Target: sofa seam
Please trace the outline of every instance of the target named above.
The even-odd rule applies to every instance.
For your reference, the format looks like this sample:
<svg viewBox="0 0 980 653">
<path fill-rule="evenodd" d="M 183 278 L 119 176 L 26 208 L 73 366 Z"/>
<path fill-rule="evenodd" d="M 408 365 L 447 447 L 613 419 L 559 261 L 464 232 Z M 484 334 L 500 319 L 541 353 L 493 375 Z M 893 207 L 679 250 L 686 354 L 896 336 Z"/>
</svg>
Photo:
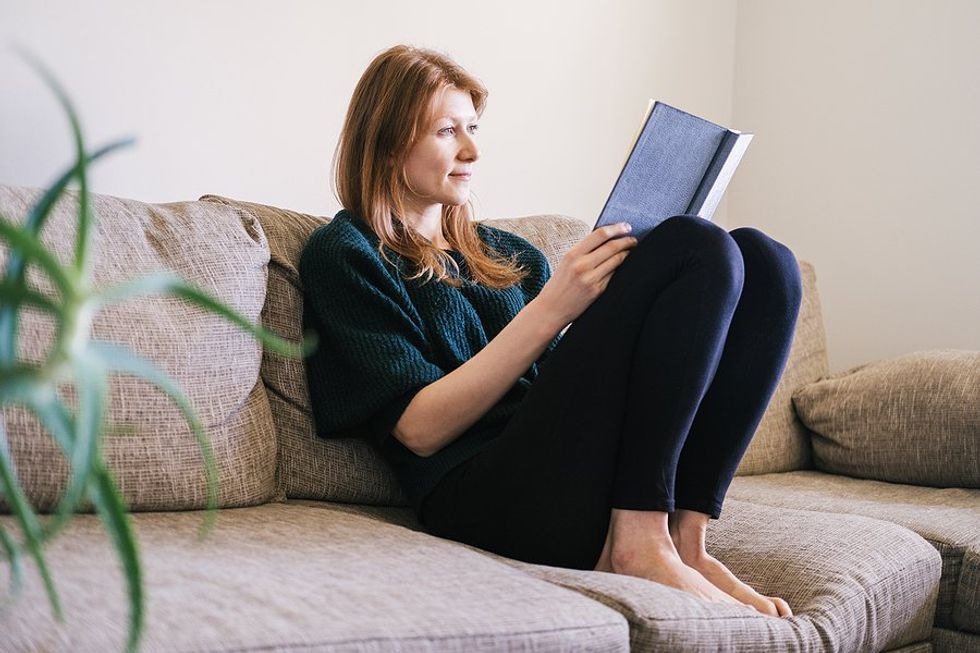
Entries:
<svg viewBox="0 0 980 653">
<path fill-rule="evenodd" d="M 243 648 L 197 649 L 202 653 L 215 653 L 219 651 L 226 653 L 242 653 L 253 651 L 278 650 L 284 646 L 291 647 L 311 647 L 327 645 L 335 645 L 356 642 L 386 641 L 397 642 L 421 640 L 430 641 L 438 641 L 458 639 L 463 640 L 486 637 L 501 637 L 501 632 L 482 632 L 478 633 L 465 633 L 458 635 L 435 636 L 427 635 L 415 635 L 403 637 L 394 636 L 388 637 L 374 637 L 352 638 L 283 644 L 282 643 Z M 590 626 L 574 626 L 535 630 L 530 630 L 515 632 L 509 631 L 504 635 L 531 635 L 553 633 L 618 629 L 622 626 L 622 622 L 611 622 Z"/>
</svg>

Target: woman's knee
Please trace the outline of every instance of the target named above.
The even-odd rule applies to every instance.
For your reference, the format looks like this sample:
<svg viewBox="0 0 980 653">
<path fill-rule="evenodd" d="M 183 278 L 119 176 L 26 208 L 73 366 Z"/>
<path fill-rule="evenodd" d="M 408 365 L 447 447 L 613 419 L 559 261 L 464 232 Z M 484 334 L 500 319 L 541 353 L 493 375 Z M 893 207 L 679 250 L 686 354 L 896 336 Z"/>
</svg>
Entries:
<svg viewBox="0 0 980 653">
<path fill-rule="evenodd" d="M 709 260 L 720 262 L 727 268 L 727 272 L 739 287 L 744 276 L 744 265 L 741 250 L 734 238 L 722 227 L 710 221 L 695 215 L 679 214 L 668 218 L 659 224 L 654 231 L 663 229 L 664 235 L 672 234 L 682 246 L 710 253 Z"/>
<path fill-rule="evenodd" d="M 725 229 L 710 221 L 695 215 L 679 214 L 668 218 L 660 223 L 656 228 L 682 235 L 681 238 L 688 241 L 692 241 L 698 245 L 719 248 L 724 254 L 734 258 L 741 258 L 740 250 L 731 235 Z"/>
<path fill-rule="evenodd" d="M 729 233 L 740 249 L 746 266 L 750 268 L 758 266 L 766 266 L 772 271 L 767 276 L 774 279 L 773 283 L 778 283 L 774 289 L 782 289 L 788 303 L 799 305 L 802 299 L 802 280 L 797 258 L 790 248 L 774 239 L 764 232 L 754 227 L 739 227 Z"/>
</svg>

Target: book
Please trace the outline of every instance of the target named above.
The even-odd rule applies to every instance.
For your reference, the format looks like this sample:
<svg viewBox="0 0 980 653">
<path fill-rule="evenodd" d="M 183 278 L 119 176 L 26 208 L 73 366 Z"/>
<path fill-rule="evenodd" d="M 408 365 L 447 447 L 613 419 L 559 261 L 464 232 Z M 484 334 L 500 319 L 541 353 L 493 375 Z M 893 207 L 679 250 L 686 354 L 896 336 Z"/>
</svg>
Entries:
<svg viewBox="0 0 980 653">
<path fill-rule="evenodd" d="M 667 218 L 681 214 L 693 215 L 710 220 L 724 193 L 754 134 L 730 129 L 658 101 L 651 99 L 631 145 L 619 175 L 592 230 L 608 224 L 629 222 L 632 226 L 631 236 L 640 239 Z"/>
</svg>

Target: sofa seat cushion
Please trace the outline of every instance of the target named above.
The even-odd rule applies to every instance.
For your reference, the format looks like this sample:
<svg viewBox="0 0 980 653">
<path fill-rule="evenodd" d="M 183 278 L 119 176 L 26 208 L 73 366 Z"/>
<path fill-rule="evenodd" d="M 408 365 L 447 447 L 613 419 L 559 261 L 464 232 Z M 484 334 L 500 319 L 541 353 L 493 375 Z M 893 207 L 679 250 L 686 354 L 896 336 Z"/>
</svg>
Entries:
<svg viewBox="0 0 980 653">
<path fill-rule="evenodd" d="M 400 650 L 409 651 L 628 650 L 628 625 L 618 611 L 449 542 L 329 504 L 315 506 L 272 503 L 254 507 L 221 510 L 214 529 L 202 543 L 195 540 L 204 511 L 135 514 L 131 517 L 138 537 L 146 591 L 146 626 L 141 651 L 357 651 Z M 45 549 L 64 607 L 66 624 L 55 622 L 33 563 L 26 566 L 24 595 L 0 614 L 3 651 L 124 651 L 128 610 L 123 579 L 108 539 L 95 515 L 80 515 Z M 0 567 L 0 587 L 9 587 L 8 564 Z M 2 517 L 4 527 L 12 527 L 12 517 Z"/>
<path fill-rule="evenodd" d="M 218 474 L 218 506 L 239 507 L 267 502 L 275 492 L 276 440 L 269 400 L 259 377 L 262 348 L 258 341 L 226 319 L 171 294 L 149 294 L 101 307 L 93 317 L 91 339 L 113 342 L 155 363 L 176 382 L 204 425 L 213 450 Z M 269 243 L 255 218 L 233 208 L 201 202 L 148 203 L 98 194 L 90 196 L 98 219 L 91 282 L 99 289 L 133 278 L 169 270 L 221 300 L 255 324 L 265 299 Z M 109 384 L 107 420 L 109 427 L 99 446 L 130 510 L 180 510 L 206 507 L 207 487 L 202 449 L 176 404 L 152 383 L 131 375 L 113 375 Z M 0 420 L 4 420 L 15 468 L 29 500 L 39 511 L 52 511 L 65 491 L 70 465 L 59 447 L 31 412 L 19 406 L 5 406 L 0 412 Z M 42 240 L 61 262 L 73 261 L 77 219 L 78 191 L 70 190 L 55 206 L 41 233 Z M 55 323 L 49 314 L 29 309 L 21 312 L 19 356 L 33 364 L 45 359 L 55 336 Z M 0 215 L 21 223 L 44 190 L 0 185 Z M 52 282 L 30 265 L 26 280 L 41 292 L 53 296 Z M 70 410 L 78 404 L 73 387 L 62 387 Z M 0 262 L 7 260 L 0 244 Z M 87 502 L 80 509 L 92 512 Z"/>
<path fill-rule="evenodd" d="M 784 597 L 795 611 L 792 618 L 767 617 L 749 608 L 725 604 L 709 604 L 685 592 L 643 579 L 610 573 L 576 570 L 526 563 L 458 543 L 539 578 L 582 593 L 621 612 L 629 620 L 632 650 L 682 651 L 751 651 L 798 650 L 880 651 L 928 641 L 933 620 L 941 562 L 938 553 L 919 536 L 905 528 L 857 516 L 815 513 L 726 500 L 722 518 L 709 523 L 706 549 L 761 593 Z M 381 516 L 394 523 L 425 530 L 406 509 L 357 507 L 362 513 Z"/>
<path fill-rule="evenodd" d="M 936 625 L 980 634 L 980 489 L 932 488 L 853 478 L 810 470 L 736 478 L 729 490 L 729 497 L 755 503 L 824 512 L 862 515 L 898 524 L 916 532 L 933 545 L 942 556 L 942 572 L 936 618 Z"/>
</svg>

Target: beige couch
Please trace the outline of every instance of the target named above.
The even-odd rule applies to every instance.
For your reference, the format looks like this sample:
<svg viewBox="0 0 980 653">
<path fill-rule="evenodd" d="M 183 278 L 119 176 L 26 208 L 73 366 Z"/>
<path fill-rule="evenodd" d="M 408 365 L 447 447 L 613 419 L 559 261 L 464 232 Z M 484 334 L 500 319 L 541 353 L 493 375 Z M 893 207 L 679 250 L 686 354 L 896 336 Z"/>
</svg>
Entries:
<svg viewBox="0 0 980 653">
<path fill-rule="evenodd" d="M 708 526 L 708 550 L 763 594 L 784 596 L 796 615 L 780 620 L 739 607 L 704 603 L 687 593 L 637 578 L 529 564 L 429 535 L 416 520 L 386 465 L 366 442 L 314 439 L 302 363 L 270 354 L 227 324 L 171 297 L 148 297 L 105 309 L 95 320 L 92 337 L 120 342 L 152 359 L 179 380 L 210 431 L 220 469 L 221 491 L 216 530 L 202 543 L 195 538 L 204 516 L 205 488 L 199 449 L 171 402 L 143 381 L 118 376 L 112 382 L 111 430 L 102 448 L 129 505 L 140 546 L 146 592 L 145 651 L 617 650 L 700 651 L 980 651 L 980 490 L 897 483 L 873 479 L 876 468 L 970 471 L 970 439 L 952 442 L 961 454 L 931 463 L 920 453 L 932 449 L 933 434 L 919 431 L 917 455 L 875 462 L 885 448 L 866 441 L 856 450 L 846 437 L 865 438 L 883 415 L 855 424 L 868 404 L 846 405 L 859 390 L 837 387 L 858 373 L 829 377 L 814 267 L 804 260 L 805 297 L 787 369 L 728 495 L 721 518 Z M 97 194 L 93 200 L 101 217 L 97 285 L 163 267 L 177 271 L 286 337 L 299 339 L 301 299 L 295 262 L 308 233 L 325 219 L 215 196 L 188 202 L 151 204 Z M 127 600 L 117 558 L 96 515 L 82 514 L 46 551 L 68 620 L 56 625 L 32 562 L 23 598 L 0 611 L 0 651 L 121 651 L 126 638 Z M 19 477 L 38 508 L 50 509 L 65 484 L 66 463 L 29 415 L 7 408 L 4 413 Z M 590 227 L 571 218 L 549 215 L 492 221 L 531 240 L 555 264 Z M 976 428 L 967 373 L 966 398 L 927 384 L 945 371 L 961 374 L 977 361 L 976 353 L 943 350 L 917 357 L 908 365 L 927 364 L 913 397 L 965 399 L 968 407 L 943 421 Z M 70 251 L 74 207 L 64 202 L 53 215 L 43 239 L 63 254 Z M 0 185 L 0 214 L 19 219 L 41 191 Z M 51 332 L 41 315 L 24 315 L 24 357 L 38 359 Z M 797 410 L 806 407 L 820 425 L 820 436 L 803 425 Z M 836 461 L 855 466 L 847 476 L 829 471 Z M 909 379 L 908 367 L 896 362 L 899 379 Z M 0 568 L 0 586 L 8 587 L 9 570 Z M 37 287 L 51 288 L 32 272 Z M 872 364 L 860 372 L 882 373 Z M 0 521 L 13 530 L 9 514 Z"/>
</svg>

